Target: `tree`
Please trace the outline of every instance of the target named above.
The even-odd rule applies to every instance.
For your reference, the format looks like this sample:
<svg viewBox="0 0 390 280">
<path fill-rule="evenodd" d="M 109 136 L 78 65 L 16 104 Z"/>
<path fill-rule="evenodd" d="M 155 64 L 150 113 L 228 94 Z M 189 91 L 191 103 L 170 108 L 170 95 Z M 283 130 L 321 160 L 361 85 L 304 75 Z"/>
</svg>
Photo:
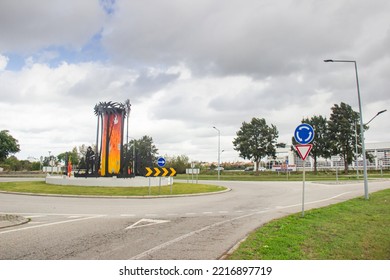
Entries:
<svg viewBox="0 0 390 280">
<path fill-rule="evenodd" d="M 317 174 L 317 160 L 319 157 L 328 158 L 331 156 L 331 148 L 330 143 L 328 139 L 328 122 L 326 117 L 320 116 L 312 116 L 314 117 L 302 119 L 302 123 L 306 123 L 311 125 L 315 131 L 315 135 L 314 139 L 312 143 L 313 147 L 311 151 L 311 154 L 314 160 L 314 170 Z M 293 136 L 292 142 L 294 145 L 297 144 Z"/>
<path fill-rule="evenodd" d="M 276 127 L 272 124 L 268 127 L 264 118 L 261 119 L 257 118 L 252 118 L 251 123 L 243 122 L 240 130 L 236 133 L 237 137 L 233 141 L 234 149 L 239 152 L 240 157 L 247 159 L 252 160 L 256 163 L 257 171 L 260 165 L 260 161 L 263 157 L 267 156 L 271 156 L 275 158 L 276 152 L 276 141 L 278 137 L 278 131 Z"/>
<path fill-rule="evenodd" d="M 141 138 L 137 140 L 133 139 L 124 147 L 124 153 L 125 161 L 131 166 L 133 161 L 135 161 L 135 175 L 144 175 L 145 173 L 146 167 L 153 167 L 153 166 L 157 159 L 158 150 L 154 144 L 152 137 L 146 135 Z M 132 146 L 135 145 L 135 154 L 134 156 Z"/>
<path fill-rule="evenodd" d="M 177 173 L 182 174 L 186 173 L 186 168 L 188 168 L 190 166 L 189 157 L 185 155 L 173 156 L 169 156 L 167 155 L 163 157 L 165 158 L 167 162 L 166 167 L 171 167 L 175 169 Z"/>
<path fill-rule="evenodd" d="M 74 165 L 79 165 L 80 161 L 80 158 L 77 147 L 76 146 L 70 151 L 64 152 L 58 155 L 57 157 L 58 161 L 63 162 L 64 162 L 65 165 L 68 161 L 70 156 L 73 166 Z"/>
<path fill-rule="evenodd" d="M 0 131 L 0 162 L 4 161 L 9 155 L 9 154 L 13 154 L 18 152 L 20 151 L 20 147 L 17 140 L 13 137 L 10 135 L 8 130 L 4 130 Z"/>
<path fill-rule="evenodd" d="M 352 162 L 355 155 L 356 137 L 357 137 L 358 154 L 360 154 L 362 149 L 361 145 L 362 141 L 360 134 L 356 131 L 360 131 L 360 127 L 359 123 L 360 115 L 351 108 L 351 106 L 342 102 L 340 105 L 335 104 L 331 109 L 332 111 L 328 125 L 329 132 L 328 137 L 330 141 L 331 149 L 333 155 L 340 155 L 344 162 L 344 169 L 345 173 L 348 173 L 348 167 Z M 366 125 L 363 129 L 369 129 Z"/>
</svg>

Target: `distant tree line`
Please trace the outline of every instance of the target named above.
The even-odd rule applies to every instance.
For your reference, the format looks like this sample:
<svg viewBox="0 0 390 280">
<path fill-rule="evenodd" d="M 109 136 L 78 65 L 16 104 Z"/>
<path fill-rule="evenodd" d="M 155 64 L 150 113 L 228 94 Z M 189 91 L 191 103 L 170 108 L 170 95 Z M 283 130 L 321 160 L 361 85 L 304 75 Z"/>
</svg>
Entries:
<svg viewBox="0 0 390 280">
<path fill-rule="evenodd" d="M 308 123 L 314 128 L 315 132 L 311 154 L 314 160 L 315 172 L 317 169 L 317 162 L 319 158 L 330 158 L 333 154 L 341 157 L 344 162 L 346 174 L 352 161 L 362 153 L 362 140 L 360 136 L 360 115 L 352 109 L 350 105 L 343 103 L 336 104 L 332 107 L 329 119 L 323 116 L 318 115 L 302 119 L 302 123 Z M 234 148 L 243 159 L 254 161 L 259 169 L 261 159 L 265 157 L 276 158 L 276 147 L 286 147 L 286 143 L 277 143 L 279 133 L 276 126 L 272 124 L 268 125 L 265 118 L 254 118 L 249 122 L 243 122 L 241 127 L 236 133 L 236 137 L 233 141 Z M 87 149 L 87 145 L 82 145 L 57 155 L 41 157 L 39 162 L 19 161 L 16 157 L 11 155 L 20 151 L 18 141 L 3 129 L 0 133 L 0 166 L 9 170 L 40 170 L 41 166 L 56 165 L 61 162 L 65 164 L 69 158 L 73 165 L 79 168 L 85 168 L 85 156 Z M 158 154 L 158 150 L 151 137 L 146 135 L 138 139 L 134 139 L 124 144 L 124 161 L 135 169 L 136 174 L 143 174 L 145 167 L 155 167 Z M 173 156 L 166 155 L 167 167 L 174 167 L 178 173 L 185 173 L 186 168 L 190 166 L 189 158 L 185 155 Z M 364 124 L 365 131 L 370 127 Z M 291 143 L 296 144 L 293 137 Z"/>
<path fill-rule="evenodd" d="M 356 157 L 362 154 L 362 140 L 360 134 L 360 121 L 359 123 L 360 114 L 354 111 L 350 105 L 342 102 L 340 105 L 336 104 L 331 108 L 331 113 L 329 119 L 323 116 L 314 116 L 302 119 L 302 123 L 309 123 L 314 129 L 315 133 L 315 137 L 312 143 L 313 147 L 311 154 L 314 160 L 315 171 L 317 171 L 317 161 L 320 157 L 325 158 L 329 158 L 333 155 L 337 155 L 341 157 L 344 162 L 345 170 L 346 174 L 348 171 L 348 167 Z M 240 130 L 236 132 L 237 137 L 234 139 L 233 144 L 235 148 L 239 153 L 241 158 L 252 160 L 257 163 L 256 166 L 260 167 L 259 161 L 266 156 L 276 158 L 276 147 L 283 145 L 282 143 L 277 143 L 278 133 L 276 126 L 267 124 L 264 118 L 252 118 L 251 123 L 243 122 Z M 292 141 L 293 145 L 297 144 L 293 136 Z M 365 124 L 363 128 L 366 131 L 369 127 Z"/>
</svg>

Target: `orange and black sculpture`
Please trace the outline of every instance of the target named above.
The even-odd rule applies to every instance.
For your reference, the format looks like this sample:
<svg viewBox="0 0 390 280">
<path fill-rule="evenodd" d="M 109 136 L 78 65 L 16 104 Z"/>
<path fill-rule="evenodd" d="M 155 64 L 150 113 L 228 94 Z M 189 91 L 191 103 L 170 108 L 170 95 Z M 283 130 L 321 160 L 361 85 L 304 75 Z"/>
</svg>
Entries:
<svg viewBox="0 0 390 280">
<path fill-rule="evenodd" d="M 123 144 L 125 124 L 127 125 L 126 138 L 126 142 L 128 139 L 128 129 L 129 117 L 131 105 L 129 100 L 127 100 L 123 103 L 113 102 L 99 102 L 94 108 L 95 115 L 97 115 L 97 131 L 94 162 L 95 160 L 95 168 L 91 173 L 95 176 L 109 177 L 110 176 L 127 177 L 130 175 L 128 171 L 129 170 L 128 161 L 125 160 L 125 153 Z"/>
</svg>

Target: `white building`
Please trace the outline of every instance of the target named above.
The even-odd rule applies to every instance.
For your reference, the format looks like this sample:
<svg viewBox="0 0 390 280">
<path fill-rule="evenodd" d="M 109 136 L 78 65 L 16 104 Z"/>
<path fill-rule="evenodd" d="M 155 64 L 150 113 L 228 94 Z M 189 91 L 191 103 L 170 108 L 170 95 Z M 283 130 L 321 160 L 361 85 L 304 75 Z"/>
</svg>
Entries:
<svg viewBox="0 0 390 280">
<path fill-rule="evenodd" d="M 366 152 L 374 157 L 374 162 L 367 161 L 367 168 L 371 170 L 390 169 L 390 142 L 378 142 L 376 143 L 366 143 Z M 344 163 L 341 158 L 337 158 L 337 156 L 330 159 L 322 159 L 324 158 L 317 159 L 317 169 L 319 170 L 323 169 L 344 168 Z M 296 164 L 298 168 L 303 168 L 303 162 L 294 152 L 290 151 L 288 157 L 290 164 Z M 350 165 L 350 170 L 356 170 L 356 168 L 363 170 L 363 161 L 362 157 L 360 157 Z M 310 154 L 306 161 L 306 167 L 313 170 L 314 168 L 314 161 Z M 285 151 L 281 150 L 280 153 L 282 156 L 284 153 L 286 159 Z"/>
</svg>

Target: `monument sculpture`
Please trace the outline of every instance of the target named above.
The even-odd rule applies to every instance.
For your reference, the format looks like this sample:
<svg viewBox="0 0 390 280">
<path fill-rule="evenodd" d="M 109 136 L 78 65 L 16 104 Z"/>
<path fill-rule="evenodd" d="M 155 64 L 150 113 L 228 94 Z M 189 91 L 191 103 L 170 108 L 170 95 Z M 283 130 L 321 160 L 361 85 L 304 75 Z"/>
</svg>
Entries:
<svg viewBox="0 0 390 280">
<path fill-rule="evenodd" d="M 129 117 L 131 106 L 130 101 L 126 100 L 124 103 L 114 102 L 101 102 L 95 105 L 94 110 L 95 114 L 97 117 L 97 129 L 95 151 L 92 150 L 92 147 L 88 147 L 85 162 L 86 160 L 86 169 L 84 174 L 78 173 L 74 175 L 77 177 L 110 177 L 114 176 L 121 177 L 130 177 L 134 176 L 133 172 L 128 172 L 135 168 L 129 165 L 132 163 L 128 160 L 125 160 L 124 141 L 124 131 L 126 125 L 126 142 L 128 138 L 128 133 Z"/>
</svg>

